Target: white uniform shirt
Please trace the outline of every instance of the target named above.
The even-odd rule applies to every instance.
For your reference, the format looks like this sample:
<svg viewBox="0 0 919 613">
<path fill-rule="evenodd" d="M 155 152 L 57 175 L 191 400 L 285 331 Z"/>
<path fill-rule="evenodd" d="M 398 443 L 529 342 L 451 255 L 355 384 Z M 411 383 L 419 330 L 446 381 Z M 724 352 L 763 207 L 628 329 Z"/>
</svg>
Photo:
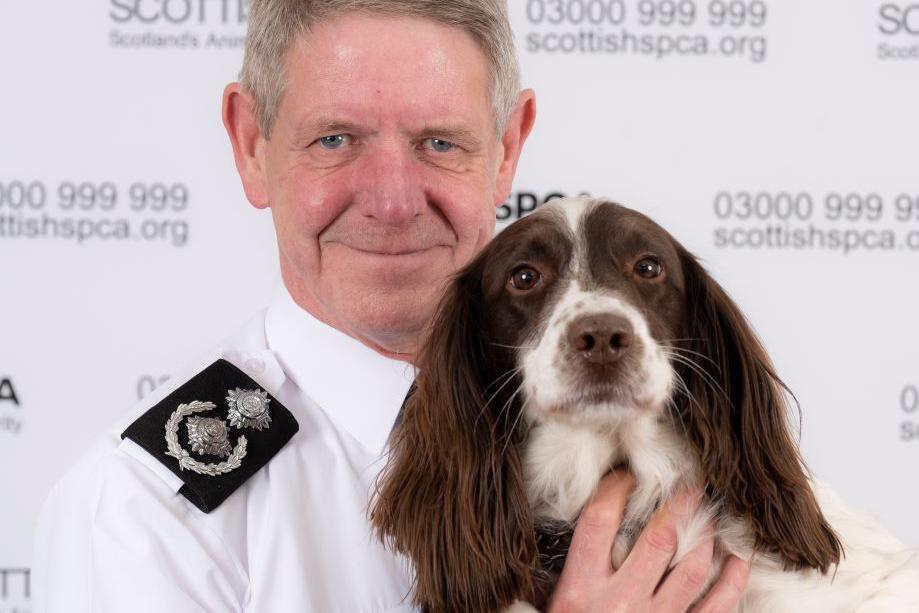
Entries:
<svg viewBox="0 0 919 613">
<path fill-rule="evenodd" d="M 52 490 L 40 518 L 33 564 L 34 612 L 268 612 L 375 613 L 412 611 L 407 599 L 412 573 L 407 562 L 384 549 L 371 533 L 366 513 L 371 485 L 382 467 L 380 456 L 414 374 L 410 365 L 383 357 L 353 339 L 309 316 L 283 290 L 270 306 L 195 368 L 171 380 L 101 438 Z M 219 356 L 245 371 L 291 411 L 301 430 L 269 461 L 216 509 L 206 515 L 177 493 L 183 482 L 133 441 L 121 440 L 120 433 L 137 417 Z"/>
</svg>

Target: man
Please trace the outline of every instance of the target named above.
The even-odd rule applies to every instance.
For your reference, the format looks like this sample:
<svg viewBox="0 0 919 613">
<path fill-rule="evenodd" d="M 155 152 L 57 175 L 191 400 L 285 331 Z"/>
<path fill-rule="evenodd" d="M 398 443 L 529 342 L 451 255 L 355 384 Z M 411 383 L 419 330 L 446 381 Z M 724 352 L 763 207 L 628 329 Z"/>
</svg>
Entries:
<svg viewBox="0 0 919 613">
<path fill-rule="evenodd" d="M 513 46 L 503 0 L 273 0 L 253 1 L 242 82 L 225 88 L 223 115 L 247 198 L 258 208 L 270 207 L 276 226 L 284 288 L 272 305 L 209 356 L 113 428 L 54 488 L 40 523 L 34 567 L 36 611 L 271 611 L 364 612 L 409 611 L 410 566 L 384 549 L 372 536 L 364 513 L 389 432 L 411 381 L 410 363 L 448 275 L 468 261 L 493 235 L 496 208 L 508 196 L 521 149 L 536 117 L 533 92 L 519 92 Z M 711 558 L 711 542 L 688 555 L 658 588 L 675 548 L 675 524 L 692 504 L 688 499 L 659 512 L 622 569 L 609 569 L 610 549 L 632 483 L 627 475 L 608 477 L 578 523 L 569 560 L 552 604 L 552 610 L 685 610 L 698 595 Z M 745 565 L 734 559 L 700 609 L 727 612 L 737 603 L 746 575 Z"/>
</svg>

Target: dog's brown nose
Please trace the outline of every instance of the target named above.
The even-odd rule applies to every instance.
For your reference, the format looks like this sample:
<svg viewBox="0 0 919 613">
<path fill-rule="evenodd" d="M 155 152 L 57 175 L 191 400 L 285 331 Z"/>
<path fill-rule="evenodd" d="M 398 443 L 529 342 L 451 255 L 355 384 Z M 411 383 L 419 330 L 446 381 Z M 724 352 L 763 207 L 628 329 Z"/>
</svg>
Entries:
<svg viewBox="0 0 919 613">
<path fill-rule="evenodd" d="M 570 324 L 568 331 L 568 340 L 571 348 L 589 362 L 597 364 L 605 364 L 612 363 L 620 359 L 628 350 L 632 343 L 634 332 L 632 325 L 625 317 L 612 314 L 595 314 L 578 318 Z"/>
</svg>

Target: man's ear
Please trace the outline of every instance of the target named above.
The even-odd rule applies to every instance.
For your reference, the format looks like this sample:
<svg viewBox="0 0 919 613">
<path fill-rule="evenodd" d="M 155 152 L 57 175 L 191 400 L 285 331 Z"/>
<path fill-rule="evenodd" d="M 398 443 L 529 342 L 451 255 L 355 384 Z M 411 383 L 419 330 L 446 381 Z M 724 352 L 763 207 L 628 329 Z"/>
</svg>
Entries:
<svg viewBox="0 0 919 613">
<path fill-rule="evenodd" d="M 517 166 L 523 146 L 534 125 L 536 114 L 536 105 L 535 94 L 532 89 L 526 89 L 521 92 L 514 110 L 508 120 L 507 125 L 501 139 L 503 150 L 497 176 L 495 194 L 495 206 L 502 204 L 507 198 L 510 193 Z"/>
<path fill-rule="evenodd" d="M 262 135 L 252 95 L 238 83 L 231 83 L 224 89 L 222 105 L 222 119 L 232 145 L 235 162 L 246 195 L 251 204 L 257 208 L 266 208 L 269 204 L 264 168 L 265 140 Z"/>
</svg>

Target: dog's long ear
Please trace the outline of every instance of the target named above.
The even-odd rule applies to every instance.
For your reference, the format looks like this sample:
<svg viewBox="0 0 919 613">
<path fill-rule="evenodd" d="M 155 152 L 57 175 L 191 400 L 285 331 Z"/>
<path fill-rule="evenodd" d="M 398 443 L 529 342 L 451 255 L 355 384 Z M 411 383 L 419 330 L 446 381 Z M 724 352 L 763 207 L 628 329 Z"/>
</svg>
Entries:
<svg viewBox="0 0 919 613">
<path fill-rule="evenodd" d="M 791 393 L 778 377 L 763 346 L 736 305 L 691 254 L 679 248 L 686 281 L 686 338 L 681 345 L 690 351 L 685 355 L 696 363 L 691 369 L 682 364 L 680 371 L 689 392 L 678 405 L 681 418 L 699 455 L 712 495 L 721 499 L 730 514 L 748 521 L 754 532 L 757 549 L 779 554 L 786 569 L 814 568 L 826 573 L 831 565 L 838 563 L 842 554 L 842 545 L 820 510 L 807 476 L 805 466 L 789 429 L 787 394 Z"/>
<path fill-rule="evenodd" d="M 522 472 L 522 462 L 512 427 L 515 419 L 493 411 L 490 406 L 503 407 L 503 401 L 488 403 L 485 390 L 497 375 L 482 324 L 482 273 L 485 259 L 481 256 L 452 281 L 434 319 L 429 336 L 419 356 L 416 389 L 405 404 L 401 422 L 393 434 L 389 459 L 378 481 L 370 518 L 379 537 L 396 550 L 412 559 L 416 569 L 415 604 L 434 612 L 491 612 L 505 609 L 517 598 L 531 596 L 538 556 Z"/>
</svg>

